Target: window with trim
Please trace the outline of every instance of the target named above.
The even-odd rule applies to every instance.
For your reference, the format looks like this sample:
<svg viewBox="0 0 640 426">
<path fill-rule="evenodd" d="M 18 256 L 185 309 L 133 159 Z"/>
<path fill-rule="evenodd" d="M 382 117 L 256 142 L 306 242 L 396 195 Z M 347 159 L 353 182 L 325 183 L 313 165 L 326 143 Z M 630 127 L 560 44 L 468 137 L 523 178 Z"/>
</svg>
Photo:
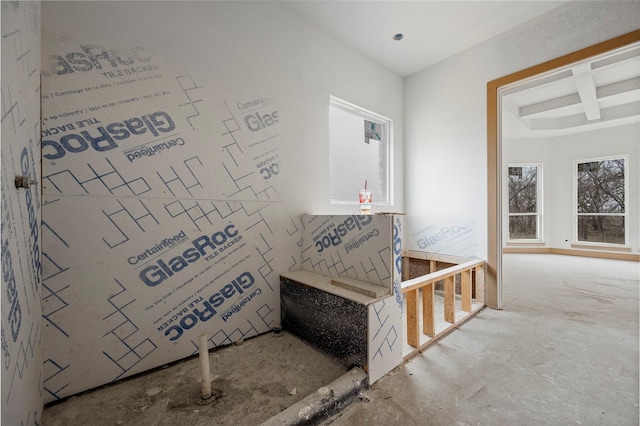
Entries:
<svg viewBox="0 0 640 426">
<path fill-rule="evenodd" d="M 627 188 L 626 166 L 627 160 L 624 156 L 615 158 L 603 158 L 576 162 L 575 169 L 575 198 L 576 234 L 575 241 L 582 243 L 589 243 L 627 245 L 627 211 L 625 203 Z"/>
<path fill-rule="evenodd" d="M 542 200 L 541 171 L 542 166 L 538 164 L 524 164 L 520 165 L 508 165 L 509 226 L 509 241 L 525 240 L 534 241 L 541 241 L 541 220 L 542 216 L 541 201 Z"/>
<path fill-rule="evenodd" d="M 392 147 L 392 120 L 335 97 L 330 97 L 330 196 L 332 204 L 357 204 L 359 190 L 364 188 L 366 181 L 367 189 L 372 191 L 373 203 L 388 205 L 392 203 L 392 163 L 391 159 Z"/>
</svg>

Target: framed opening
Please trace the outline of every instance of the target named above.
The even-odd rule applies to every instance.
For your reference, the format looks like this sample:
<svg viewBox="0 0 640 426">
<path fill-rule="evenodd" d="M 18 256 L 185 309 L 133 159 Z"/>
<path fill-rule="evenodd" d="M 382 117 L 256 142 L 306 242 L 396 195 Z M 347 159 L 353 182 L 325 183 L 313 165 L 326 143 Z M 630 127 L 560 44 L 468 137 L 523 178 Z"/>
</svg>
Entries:
<svg viewBox="0 0 640 426">
<path fill-rule="evenodd" d="M 603 54 L 640 41 L 640 30 L 634 31 L 543 63 L 494 80 L 487 84 L 487 143 L 488 221 L 487 225 L 488 235 L 488 251 L 485 281 L 486 294 L 485 301 L 488 306 L 495 309 L 502 309 L 502 243 L 503 239 L 502 224 L 502 178 L 501 107 L 500 98 L 502 90 L 509 86 L 549 72 L 584 60 L 588 58 Z"/>
</svg>

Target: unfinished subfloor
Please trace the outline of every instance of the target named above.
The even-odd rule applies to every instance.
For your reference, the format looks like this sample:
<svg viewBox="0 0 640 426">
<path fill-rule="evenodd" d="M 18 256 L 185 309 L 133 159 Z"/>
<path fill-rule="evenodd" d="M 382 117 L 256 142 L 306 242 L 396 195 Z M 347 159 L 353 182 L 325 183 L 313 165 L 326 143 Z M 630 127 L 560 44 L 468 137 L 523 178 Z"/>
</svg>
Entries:
<svg viewBox="0 0 640 426">
<path fill-rule="evenodd" d="M 356 402 L 322 424 L 335 426 L 512 425 L 603 425 L 622 426 L 639 424 L 639 305 L 640 267 L 639 263 L 554 255 L 506 254 L 504 258 L 503 311 L 485 309 L 473 319 L 373 384 Z M 257 425 L 344 374 L 348 367 L 316 350 L 285 332 L 283 337 L 275 338 L 268 334 L 211 353 L 213 387 L 222 391 L 223 397 L 210 406 L 196 406 L 188 403 L 199 391 L 197 358 L 73 398 L 45 409 L 41 425 Z"/>
<path fill-rule="evenodd" d="M 246 340 L 240 345 L 227 346 L 209 353 L 212 385 L 212 389 L 217 397 L 213 402 L 202 405 L 199 361 L 197 356 L 111 385 L 107 385 L 51 405 L 44 410 L 41 426 L 94 426 L 133 425 L 137 426 L 216 425 L 252 426 L 260 424 L 283 410 L 324 387 L 345 374 L 348 366 L 340 360 L 324 353 L 289 333 L 283 332 L 278 336 L 268 333 Z"/>
<path fill-rule="evenodd" d="M 373 384 L 359 400 L 323 424 L 337 426 L 401 425 L 406 426 L 440 425 L 453 426 L 482 425 L 495 426 L 508 425 L 529 426 L 550 425 L 637 426 L 639 422 L 639 297 L 640 265 L 636 262 L 541 254 L 504 254 L 503 311 L 485 309 L 470 321 Z"/>
</svg>

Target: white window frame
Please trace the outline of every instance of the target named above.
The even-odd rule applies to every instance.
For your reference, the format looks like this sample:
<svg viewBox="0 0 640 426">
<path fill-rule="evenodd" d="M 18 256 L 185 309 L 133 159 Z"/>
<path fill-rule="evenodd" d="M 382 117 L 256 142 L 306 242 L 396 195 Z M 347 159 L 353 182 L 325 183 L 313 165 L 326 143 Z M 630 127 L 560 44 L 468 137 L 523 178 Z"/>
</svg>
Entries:
<svg viewBox="0 0 640 426">
<path fill-rule="evenodd" d="M 385 144 L 384 150 L 385 164 L 382 165 L 385 169 L 378 175 L 383 177 L 384 182 L 382 183 L 384 194 L 381 195 L 374 190 L 373 197 L 373 205 L 382 206 L 392 206 L 394 198 L 393 162 L 393 120 L 344 100 L 332 95 L 330 97 L 330 108 L 341 108 L 361 117 L 366 120 L 382 124 L 384 129 L 383 139 Z M 364 184 L 364 178 L 362 183 L 349 180 L 349 182 L 338 182 L 334 181 L 334 176 L 329 176 L 330 190 L 330 204 L 355 205 L 359 205 L 358 192 Z M 353 194 L 350 198 L 341 197 L 343 198 L 336 197 L 333 189 L 335 185 L 347 186 L 352 186 Z M 333 141 L 330 141 L 330 162 L 336 152 L 332 152 Z"/>
<path fill-rule="evenodd" d="M 542 243 L 544 234 L 543 229 L 543 165 L 540 163 L 511 163 L 507 165 L 506 177 L 507 175 L 507 211 L 508 221 L 507 225 L 508 243 Z M 514 168 L 517 167 L 536 167 L 536 213 L 511 213 L 509 202 L 509 185 L 508 181 L 509 177 L 509 168 Z M 509 230 L 509 218 L 513 216 L 536 216 L 536 239 L 512 239 Z"/>
<path fill-rule="evenodd" d="M 629 181 L 629 162 L 628 155 L 617 155 L 584 159 L 574 160 L 573 169 L 573 244 L 579 246 L 586 246 L 608 248 L 629 248 Z M 624 214 L 612 213 L 601 213 L 597 214 L 591 213 L 585 213 L 579 214 L 577 202 L 578 198 L 578 164 L 583 163 L 596 162 L 616 159 L 623 159 L 625 172 L 624 179 L 625 201 Z M 583 215 L 592 216 L 624 216 L 625 240 L 623 244 L 615 243 L 597 242 L 583 241 L 579 240 L 578 217 Z"/>
</svg>

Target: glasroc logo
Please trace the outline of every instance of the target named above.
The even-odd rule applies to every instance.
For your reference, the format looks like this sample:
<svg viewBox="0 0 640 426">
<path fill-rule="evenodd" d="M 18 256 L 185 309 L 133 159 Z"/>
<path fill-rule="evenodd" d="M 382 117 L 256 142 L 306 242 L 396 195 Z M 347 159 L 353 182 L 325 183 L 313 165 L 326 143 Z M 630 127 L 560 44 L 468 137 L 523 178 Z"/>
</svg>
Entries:
<svg viewBox="0 0 640 426">
<path fill-rule="evenodd" d="M 205 322 L 209 320 L 218 313 L 218 308 L 231 298 L 243 295 L 255 284 L 255 278 L 250 272 L 246 271 L 241 274 L 215 292 L 207 299 L 202 298 L 198 304 L 192 304 L 176 312 L 158 327 L 158 331 L 164 331 L 164 335 L 168 337 L 170 341 L 174 341 L 178 339 L 183 335 L 184 331 L 192 328 L 199 322 Z M 261 289 L 257 288 L 238 304 L 233 307 L 223 315 L 223 319 L 226 323 L 228 317 L 232 315 L 236 310 L 240 310 L 245 304 L 253 298 L 261 293 Z"/>
<path fill-rule="evenodd" d="M 43 158 L 50 160 L 60 159 L 68 153 L 74 154 L 86 151 L 89 147 L 98 152 L 104 152 L 118 147 L 117 141 L 122 141 L 142 135 L 152 135 L 156 137 L 176 129 L 176 125 L 168 113 L 161 111 L 132 118 L 87 130 L 76 133 L 67 134 L 58 139 L 46 139 L 42 141 Z M 45 130 L 42 135 L 47 136 L 53 135 L 52 131 Z M 75 130 L 67 126 L 67 130 Z"/>
<path fill-rule="evenodd" d="M 361 230 L 372 222 L 372 215 L 359 215 L 357 216 L 350 216 L 337 226 L 332 224 L 321 232 L 314 236 L 314 240 L 318 253 L 322 253 L 326 249 L 340 245 L 343 241 L 343 239 L 350 231 L 357 230 Z"/>
<path fill-rule="evenodd" d="M 140 271 L 139 278 L 148 286 L 152 287 L 160 284 L 173 275 L 182 271 L 201 258 L 210 259 L 240 241 L 242 237 L 239 233 L 234 224 L 229 224 L 223 230 L 216 232 L 211 235 L 203 235 L 191 241 L 191 247 L 187 248 L 183 253 L 166 260 L 160 259 Z"/>
<path fill-rule="evenodd" d="M 95 44 L 81 44 L 80 51 L 76 51 L 58 55 L 49 55 L 48 59 L 43 65 L 44 70 L 42 75 L 46 77 L 54 75 L 71 75 L 91 71 L 96 71 L 106 74 L 110 71 L 118 70 L 127 75 L 132 73 L 157 69 L 157 66 L 148 64 L 152 59 L 150 55 L 144 48 L 136 46 L 129 48 L 125 48 L 107 49 L 102 46 Z"/>
</svg>

